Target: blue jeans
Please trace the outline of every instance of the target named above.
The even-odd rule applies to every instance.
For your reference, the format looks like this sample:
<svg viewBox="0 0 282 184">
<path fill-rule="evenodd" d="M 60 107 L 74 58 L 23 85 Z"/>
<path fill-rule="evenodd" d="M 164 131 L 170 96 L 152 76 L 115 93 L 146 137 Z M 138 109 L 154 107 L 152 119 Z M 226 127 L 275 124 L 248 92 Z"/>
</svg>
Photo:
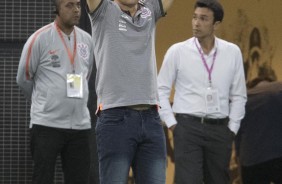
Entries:
<svg viewBox="0 0 282 184">
<path fill-rule="evenodd" d="M 140 111 L 135 110 L 125 107 L 119 107 L 101 111 L 97 121 L 96 130 L 99 164 L 100 180 L 101 184 L 125 184 L 127 183 L 130 167 L 132 167 L 134 178 L 136 184 L 165 184 L 166 162 L 166 152 L 165 137 L 163 128 L 157 109 L 152 109 Z"/>
</svg>

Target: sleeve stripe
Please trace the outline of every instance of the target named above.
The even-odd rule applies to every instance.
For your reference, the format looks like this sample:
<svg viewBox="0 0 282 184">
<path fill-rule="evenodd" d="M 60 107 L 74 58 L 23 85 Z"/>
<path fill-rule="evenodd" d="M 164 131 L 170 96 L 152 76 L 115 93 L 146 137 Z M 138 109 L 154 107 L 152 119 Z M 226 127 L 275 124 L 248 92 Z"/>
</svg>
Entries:
<svg viewBox="0 0 282 184">
<path fill-rule="evenodd" d="M 27 57 L 26 60 L 26 68 L 25 66 L 26 70 L 25 72 L 26 74 L 26 79 L 28 80 L 30 79 L 29 70 L 29 64 L 31 56 L 32 48 L 34 44 L 35 41 L 40 33 L 47 29 L 51 27 L 51 24 L 49 24 L 49 25 L 37 31 L 32 39 L 32 40 L 29 46 L 28 51 Z"/>
</svg>

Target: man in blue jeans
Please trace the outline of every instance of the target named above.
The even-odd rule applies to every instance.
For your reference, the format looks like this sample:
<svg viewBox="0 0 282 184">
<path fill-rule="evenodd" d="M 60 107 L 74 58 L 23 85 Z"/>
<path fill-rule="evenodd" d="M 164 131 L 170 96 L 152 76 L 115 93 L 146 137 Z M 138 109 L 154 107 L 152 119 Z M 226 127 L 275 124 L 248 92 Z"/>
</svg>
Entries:
<svg viewBox="0 0 282 184">
<path fill-rule="evenodd" d="M 97 70 L 96 85 L 96 89 L 98 100 L 98 119 L 96 128 L 98 152 L 100 170 L 100 180 L 101 184 L 110 184 L 115 183 L 126 184 L 128 177 L 130 167 L 132 167 L 135 183 L 140 184 L 165 184 L 166 162 L 166 155 L 165 138 L 157 108 L 158 103 L 157 80 L 157 72 L 155 52 L 155 31 L 156 23 L 165 13 L 171 5 L 173 0 L 91 0 L 87 0 L 90 15 L 92 23 L 92 33 Z"/>
</svg>

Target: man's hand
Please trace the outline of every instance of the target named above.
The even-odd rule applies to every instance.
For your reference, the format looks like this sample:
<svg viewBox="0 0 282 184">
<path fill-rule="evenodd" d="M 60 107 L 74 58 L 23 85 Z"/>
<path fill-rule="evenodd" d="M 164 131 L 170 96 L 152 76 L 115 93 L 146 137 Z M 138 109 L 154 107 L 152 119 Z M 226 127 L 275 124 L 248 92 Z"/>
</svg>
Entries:
<svg viewBox="0 0 282 184">
<path fill-rule="evenodd" d="M 174 130 L 176 126 L 177 125 L 174 125 L 169 128 L 173 133 L 174 131 Z"/>
<path fill-rule="evenodd" d="M 171 6 L 174 0 L 162 0 L 162 1 L 164 12 L 167 12 L 168 10 Z"/>
</svg>

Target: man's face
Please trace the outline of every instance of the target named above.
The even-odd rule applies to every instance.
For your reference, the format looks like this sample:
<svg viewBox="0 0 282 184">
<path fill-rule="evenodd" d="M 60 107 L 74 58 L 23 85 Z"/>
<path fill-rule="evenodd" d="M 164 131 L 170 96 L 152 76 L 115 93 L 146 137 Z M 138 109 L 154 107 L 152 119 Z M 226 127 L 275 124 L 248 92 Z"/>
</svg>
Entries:
<svg viewBox="0 0 282 184">
<path fill-rule="evenodd" d="M 216 26 L 219 22 L 214 23 L 214 16 L 212 10 L 205 8 L 197 7 L 194 12 L 192 20 L 192 23 L 193 35 L 198 38 L 204 38 L 213 35 L 213 33 L 215 29 Z"/>
<path fill-rule="evenodd" d="M 81 14 L 81 9 L 80 0 L 59 0 L 59 4 L 58 15 L 62 22 L 67 26 L 73 26 L 79 24 L 79 22 Z"/>
</svg>

